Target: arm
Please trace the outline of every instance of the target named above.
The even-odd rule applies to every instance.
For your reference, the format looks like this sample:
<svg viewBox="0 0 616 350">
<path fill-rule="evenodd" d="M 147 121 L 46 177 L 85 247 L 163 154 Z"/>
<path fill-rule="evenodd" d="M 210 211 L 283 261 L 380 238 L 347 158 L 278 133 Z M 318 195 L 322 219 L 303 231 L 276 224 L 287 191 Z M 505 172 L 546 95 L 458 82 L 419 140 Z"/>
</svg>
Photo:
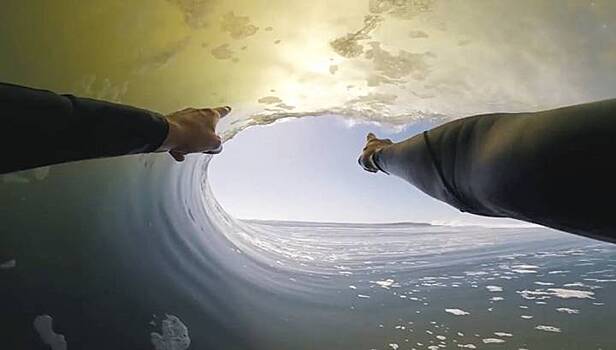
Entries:
<svg viewBox="0 0 616 350">
<path fill-rule="evenodd" d="M 362 162 L 368 166 L 371 158 L 375 167 L 403 178 L 430 195 L 464 211 L 486 216 L 508 217 L 538 224 L 581 235 L 612 241 L 616 241 L 616 217 L 603 201 L 616 199 L 616 168 L 613 164 L 613 151 L 616 147 L 616 99 L 531 113 L 504 113 L 473 116 L 452 121 L 403 142 L 389 145 L 378 139 L 369 140 Z M 366 157 L 366 152 L 372 152 L 372 157 Z"/>
<path fill-rule="evenodd" d="M 376 168 L 400 177 L 432 197 L 442 201 L 462 211 L 484 216 L 501 217 L 513 217 L 512 213 L 502 209 L 501 202 L 495 203 L 496 197 L 502 197 L 512 175 L 517 176 L 518 170 L 528 163 L 537 164 L 531 158 L 531 150 L 537 141 L 528 139 L 529 127 L 533 114 L 511 114 L 502 113 L 481 115 L 457 119 L 434 128 L 399 143 L 378 145 L 378 138 L 368 142 L 377 142 L 372 147 L 372 159 Z M 533 139 L 540 137 L 537 132 Z M 540 120 L 535 118 L 535 124 Z"/>
<path fill-rule="evenodd" d="M 435 165 L 429 148 L 425 141 L 424 134 L 420 134 L 401 142 L 388 145 L 376 151 L 373 156 L 374 164 L 381 170 L 389 174 L 397 176 L 413 185 L 425 193 L 437 199 L 453 205 L 460 208 L 455 198 L 451 196 L 439 173 L 439 169 Z"/>
<path fill-rule="evenodd" d="M 417 135 L 399 143 L 393 143 L 388 140 L 378 140 L 371 134 L 368 138 L 368 144 L 365 150 L 373 154 L 365 163 L 372 162 L 375 168 L 384 172 L 401 178 L 432 197 L 451 205 L 464 212 L 479 213 L 476 205 L 459 191 L 457 187 L 458 183 L 449 175 L 457 173 L 452 166 L 459 166 L 457 160 L 463 153 L 465 158 L 472 159 L 481 148 L 476 143 L 468 142 L 460 142 L 460 136 L 466 130 L 474 129 L 474 124 L 478 121 L 478 117 L 469 117 L 450 122 L 433 129 Z M 503 216 L 495 212 L 490 212 L 483 210 L 480 214 L 490 216 Z"/>
<path fill-rule="evenodd" d="M 214 130 L 218 119 L 228 113 L 231 109 L 190 109 L 178 112 L 166 117 L 154 112 L 133 107 L 69 95 L 59 95 L 49 91 L 34 89 L 8 84 L 0 83 L 0 118 L 3 134 L 0 138 L 0 148 L 2 153 L 0 165 L 0 173 L 4 173 L 64 162 L 88 159 L 158 151 L 169 151 L 176 160 L 182 160 L 185 154 L 196 152 L 214 152 L 220 145 L 220 139 L 215 134 Z"/>
</svg>

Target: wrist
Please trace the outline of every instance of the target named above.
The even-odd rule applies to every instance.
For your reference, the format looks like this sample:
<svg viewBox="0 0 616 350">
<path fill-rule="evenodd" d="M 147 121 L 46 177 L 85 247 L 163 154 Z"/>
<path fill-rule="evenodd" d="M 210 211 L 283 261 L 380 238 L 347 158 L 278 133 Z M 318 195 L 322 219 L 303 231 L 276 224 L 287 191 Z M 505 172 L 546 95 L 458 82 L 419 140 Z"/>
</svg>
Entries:
<svg viewBox="0 0 616 350">
<path fill-rule="evenodd" d="M 177 147 L 177 140 L 179 132 L 179 126 L 173 121 L 166 117 L 162 117 L 168 126 L 168 131 L 165 139 L 157 151 L 158 152 L 166 152 L 171 150 Z"/>
<path fill-rule="evenodd" d="M 388 147 L 389 146 L 386 146 L 379 148 L 373 152 L 370 156 L 370 160 L 373 166 L 378 170 L 379 170 L 384 173 L 389 175 L 389 173 L 383 169 L 382 165 L 380 163 L 380 155 L 382 150 Z"/>
</svg>

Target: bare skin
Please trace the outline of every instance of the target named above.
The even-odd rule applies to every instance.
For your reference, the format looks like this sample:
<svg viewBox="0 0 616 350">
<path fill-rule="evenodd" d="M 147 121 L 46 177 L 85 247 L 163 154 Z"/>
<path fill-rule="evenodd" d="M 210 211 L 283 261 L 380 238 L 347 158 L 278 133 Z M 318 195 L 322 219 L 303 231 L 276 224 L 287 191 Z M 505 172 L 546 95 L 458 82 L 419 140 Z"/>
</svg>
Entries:
<svg viewBox="0 0 616 350">
<path fill-rule="evenodd" d="M 165 116 L 169 126 L 168 134 L 165 140 L 157 152 L 168 152 L 176 161 L 181 162 L 185 159 L 185 155 L 194 153 L 217 154 L 222 151 L 222 141 L 219 135 L 216 134 L 216 127 L 220 119 L 231 113 L 231 107 L 225 106 L 226 107 L 208 108 L 188 108 Z"/>
<path fill-rule="evenodd" d="M 367 134 L 367 140 L 366 145 L 363 149 L 358 161 L 361 166 L 365 170 L 369 172 L 375 173 L 379 171 L 378 167 L 374 163 L 372 157 L 374 153 L 380 150 L 393 144 L 393 142 L 389 139 L 379 139 L 372 133 Z"/>
</svg>

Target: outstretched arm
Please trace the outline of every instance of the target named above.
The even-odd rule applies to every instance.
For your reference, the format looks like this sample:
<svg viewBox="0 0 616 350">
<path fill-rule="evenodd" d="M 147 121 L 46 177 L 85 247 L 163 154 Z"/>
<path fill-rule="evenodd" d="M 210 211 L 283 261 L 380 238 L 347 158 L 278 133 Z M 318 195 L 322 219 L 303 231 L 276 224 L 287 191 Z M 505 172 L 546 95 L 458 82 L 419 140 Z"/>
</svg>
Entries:
<svg viewBox="0 0 616 350">
<path fill-rule="evenodd" d="M 413 185 L 425 193 L 437 199 L 453 205 L 454 199 L 447 191 L 442 181 L 438 170 L 435 166 L 431 155 L 425 142 L 424 135 L 420 134 L 398 143 L 394 143 L 388 139 L 382 140 L 377 138 L 374 134 L 370 133 L 367 137 L 367 143 L 360 157 L 359 162 L 366 171 L 373 172 L 381 171 L 398 177 Z"/>
<path fill-rule="evenodd" d="M 59 163 L 86 159 L 161 151 L 168 151 L 178 161 L 183 160 L 185 154 L 197 152 L 215 153 L 220 150 L 220 139 L 215 133 L 216 124 L 221 117 L 229 113 L 230 108 L 206 109 L 188 109 L 166 116 L 150 111 L 133 107 L 69 95 L 59 95 L 49 91 L 28 88 L 10 84 L 0 83 L 0 121 L 3 134 L 0 140 L 0 173 L 4 173 Z"/>
<path fill-rule="evenodd" d="M 460 119 L 447 123 L 397 144 L 390 144 L 370 136 L 360 162 L 367 171 L 379 169 L 403 178 L 428 194 L 461 210 L 484 216 L 508 217 L 535 223 L 573 233 L 609 241 L 616 241 L 616 218 L 604 201 L 616 198 L 616 168 L 613 164 L 613 151 L 616 147 L 616 99 L 532 113 L 498 114 L 479 115 Z"/>
</svg>

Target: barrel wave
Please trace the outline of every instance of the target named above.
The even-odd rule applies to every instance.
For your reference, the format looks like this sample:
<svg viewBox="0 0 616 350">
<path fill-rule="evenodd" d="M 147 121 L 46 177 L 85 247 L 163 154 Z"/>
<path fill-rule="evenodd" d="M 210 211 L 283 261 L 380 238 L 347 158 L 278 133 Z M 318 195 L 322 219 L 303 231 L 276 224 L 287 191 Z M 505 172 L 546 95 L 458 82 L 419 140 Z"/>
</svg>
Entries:
<svg viewBox="0 0 616 350">
<path fill-rule="evenodd" d="M 233 218 L 219 205 L 207 179 L 211 156 L 193 157 L 179 167 L 163 154 L 92 162 L 55 167 L 47 176 L 34 172 L 4 177 L 3 196 L 10 203 L 10 215 L 2 214 L 6 232 L 2 238 L 6 261 L 2 266 L 3 329 L 12 329 L 5 342 L 20 347 L 61 349 L 60 335 L 69 348 L 107 349 L 112 348 L 167 349 L 299 349 L 463 347 L 482 348 L 505 342 L 510 347 L 567 347 L 573 340 L 581 347 L 591 343 L 606 349 L 614 345 L 607 323 L 595 323 L 599 318 L 611 319 L 614 309 L 614 248 L 610 245 L 534 226 L 505 227 L 455 226 L 409 223 L 373 224 L 246 221 Z"/>
<path fill-rule="evenodd" d="M 0 349 L 143 349 L 166 350 L 203 349 L 336 349 L 616 349 L 612 328 L 616 315 L 616 249 L 611 245 L 535 226 L 486 227 L 400 223 L 378 224 L 248 221 L 232 217 L 218 202 L 208 180 L 211 156 L 189 156 L 181 166 L 162 153 L 59 165 L 0 176 Z M 398 127 L 426 122 L 433 125 L 472 114 L 533 111 L 614 97 L 616 64 L 615 1 L 549 1 L 351 0 L 346 1 L 231 0 L 113 0 L 33 2 L 6 0 L 0 13 L 0 80 L 147 108 L 164 114 L 188 107 L 233 105 L 233 113 L 221 121 L 219 131 L 225 141 L 241 136 L 244 129 L 285 119 L 336 116 L 352 122 Z"/>
</svg>

